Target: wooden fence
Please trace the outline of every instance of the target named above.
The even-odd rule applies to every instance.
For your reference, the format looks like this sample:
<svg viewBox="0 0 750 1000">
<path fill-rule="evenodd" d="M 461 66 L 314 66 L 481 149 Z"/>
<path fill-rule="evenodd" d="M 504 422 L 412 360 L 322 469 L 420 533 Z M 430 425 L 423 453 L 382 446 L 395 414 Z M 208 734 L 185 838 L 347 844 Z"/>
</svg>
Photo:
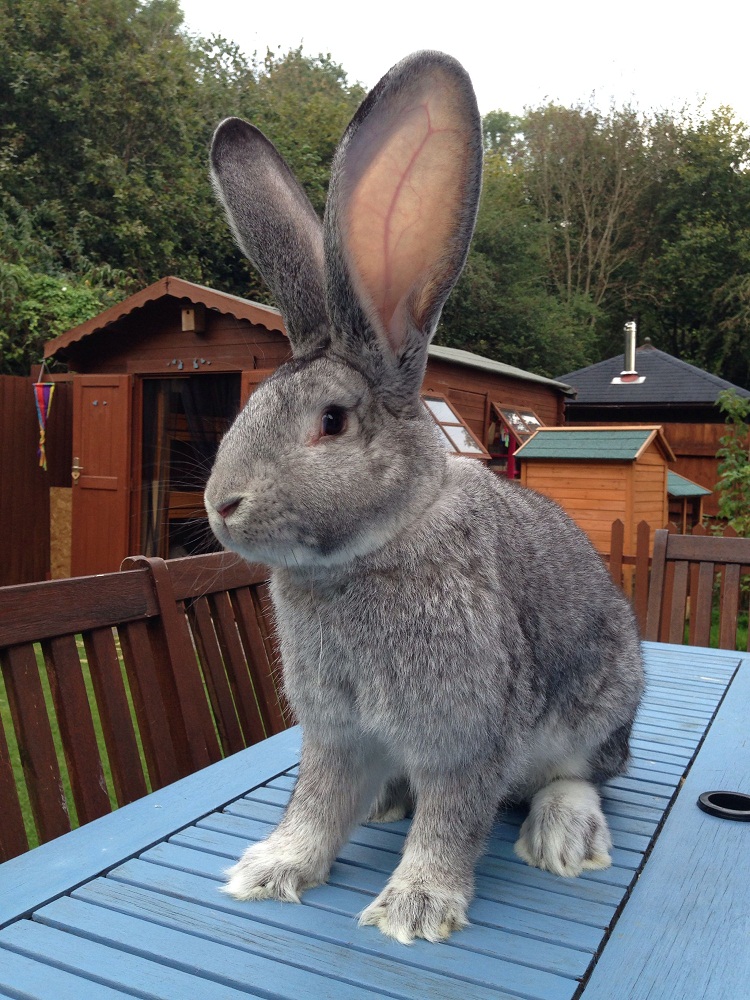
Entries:
<svg viewBox="0 0 750 1000">
<path fill-rule="evenodd" d="M 57 381 L 47 428 L 47 447 L 48 467 L 46 471 L 39 467 L 37 451 L 39 432 L 31 378 L 12 376 L 0 376 L 0 543 L 0 586 L 47 579 L 50 571 L 50 486 L 70 486 L 70 454 L 72 385 Z"/>
<path fill-rule="evenodd" d="M 132 558 L 119 573 L 27 584 L 0 589 L 0 670 L 8 705 L 0 729 L 0 861 L 89 821 L 287 727 L 287 722 L 274 675 L 276 657 L 264 571 L 224 553 L 173 560 Z"/>
<path fill-rule="evenodd" d="M 605 557 L 613 580 L 631 599 L 642 634 L 646 634 L 646 629 L 651 567 L 651 554 L 653 547 L 653 535 L 649 524 L 642 520 L 637 527 L 636 549 L 634 554 L 624 554 L 624 542 L 625 530 L 624 523 L 618 519 L 612 523 L 609 557 Z M 686 613 L 688 622 L 688 640 L 693 643 L 694 622 L 690 617 L 690 589 L 687 595 Z M 700 524 L 692 529 L 691 535 L 701 537 L 711 536 L 716 537 L 717 532 L 710 532 Z M 737 538 L 739 534 L 727 525 L 718 537 Z M 671 534 L 680 534 L 677 524 L 670 523 L 666 527 Z M 742 568 L 742 576 L 750 576 L 750 566 Z M 715 604 L 719 607 L 721 595 L 719 590 Z M 667 641 L 666 632 L 660 636 L 661 641 Z M 717 581 L 720 589 L 721 583 L 720 576 Z"/>
</svg>

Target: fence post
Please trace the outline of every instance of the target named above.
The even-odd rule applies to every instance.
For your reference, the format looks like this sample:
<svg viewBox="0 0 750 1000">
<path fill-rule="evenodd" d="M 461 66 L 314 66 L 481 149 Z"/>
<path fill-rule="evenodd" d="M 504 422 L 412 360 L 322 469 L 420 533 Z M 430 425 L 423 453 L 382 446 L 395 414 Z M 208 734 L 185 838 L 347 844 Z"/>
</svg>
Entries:
<svg viewBox="0 0 750 1000">
<path fill-rule="evenodd" d="M 612 524 L 611 533 L 610 548 L 609 569 L 612 580 L 618 587 L 623 588 L 623 572 L 624 522 L 620 519 L 616 519 Z"/>
<path fill-rule="evenodd" d="M 645 633 L 648 603 L 651 530 L 648 522 L 643 520 L 638 525 L 637 530 L 634 599 L 634 606 L 636 617 L 642 633 Z"/>
</svg>

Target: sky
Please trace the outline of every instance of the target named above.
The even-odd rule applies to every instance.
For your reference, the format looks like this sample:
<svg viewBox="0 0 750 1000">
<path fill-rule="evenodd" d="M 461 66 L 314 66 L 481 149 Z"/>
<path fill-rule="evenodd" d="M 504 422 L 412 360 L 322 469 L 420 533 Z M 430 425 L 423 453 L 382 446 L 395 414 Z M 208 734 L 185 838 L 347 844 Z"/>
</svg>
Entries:
<svg viewBox="0 0 750 1000">
<path fill-rule="evenodd" d="M 704 107 L 704 112 L 728 104 L 742 120 L 750 124 L 750 78 L 746 44 L 750 29 L 750 4 L 745 0 L 718 0 L 700 5 L 693 0 L 631 0 L 619 4 L 598 0 L 539 0 L 503 5 L 487 0 L 439 0 L 418 7 L 405 0 L 381 0 L 368 4 L 339 0 L 270 0 L 252 4 L 242 0 L 181 0 L 188 30 L 206 37 L 217 33 L 237 43 L 247 53 L 265 54 L 266 47 L 283 53 L 301 44 L 306 54 L 328 53 L 346 70 L 349 80 L 370 87 L 395 63 L 412 51 L 427 48 L 440 49 L 460 59 L 473 79 L 481 114 L 499 108 L 515 114 L 551 99 L 567 105 L 591 100 L 600 108 L 631 103 L 643 111 Z"/>
</svg>

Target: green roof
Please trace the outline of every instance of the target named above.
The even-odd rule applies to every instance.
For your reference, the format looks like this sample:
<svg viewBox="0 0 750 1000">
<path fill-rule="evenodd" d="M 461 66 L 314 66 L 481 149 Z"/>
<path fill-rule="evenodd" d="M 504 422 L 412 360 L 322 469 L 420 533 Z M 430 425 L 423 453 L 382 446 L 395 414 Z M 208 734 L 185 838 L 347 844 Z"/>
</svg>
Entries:
<svg viewBox="0 0 750 1000">
<path fill-rule="evenodd" d="M 634 460 L 641 449 L 654 432 L 654 428 L 594 429 L 540 429 L 523 446 L 517 453 L 524 459 L 592 460 L 607 461 L 623 461 Z"/>
<path fill-rule="evenodd" d="M 667 492 L 670 496 L 677 498 L 709 495 L 712 491 L 672 471 L 668 471 Z"/>
</svg>

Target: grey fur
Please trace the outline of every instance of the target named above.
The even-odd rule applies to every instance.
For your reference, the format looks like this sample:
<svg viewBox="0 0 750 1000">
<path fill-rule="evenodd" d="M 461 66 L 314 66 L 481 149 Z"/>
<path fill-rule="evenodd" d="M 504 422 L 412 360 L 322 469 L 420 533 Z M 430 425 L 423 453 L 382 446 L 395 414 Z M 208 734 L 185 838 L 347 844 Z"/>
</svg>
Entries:
<svg viewBox="0 0 750 1000">
<path fill-rule="evenodd" d="M 447 457 L 418 395 L 429 341 L 445 298 L 464 264 L 479 195 L 481 132 L 469 80 L 458 64 L 439 53 L 419 53 L 396 66 L 366 100 L 337 154 L 326 220 L 328 328 L 256 390 L 220 446 L 205 496 L 210 522 L 221 542 L 251 560 L 269 563 L 287 696 L 304 730 L 300 777 L 283 820 L 267 841 L 249 848 L 231 872 L 227 891 L 239 898 L 297 899 L 301 889 L 324 880 L 334 856 L 354 823 L 372 813 L 397 817 L 417 803 L 403 858 L 385 890 L 361 917 L 405 943 L 418 935 L 435 941 L 465 925 L 474 872 L 498 804 L 524 798 L 534 802 L 516 849 L 528 861 L 565 875 L 608 864 L 609 835 L 592 783 L 621 772 L 627 762 L 629 733 L 643 687 L 639 640 L 629 604 L 611 582 L 601 560 L 581 531 L 551 501 L 489 473 L 476 461 Z M 469 122 L 462 183 L 444 196 L 456 201 L 448 248 L 437 248 L 429 264 L 437 274 L 430 300 L 404 313 L 410 324 L 393 348 L 370 299 L 358 300 L 341 218 L 348 198 L 346 174 L 353 134 L 377 149 L 380 104 L 438 75 L 440 86 L 456 89 L 460 120 Z M 230 214 L 235 202 L 256 204 L 255 215 L 280 216 L 284 204 L 265 205 L 273 185 L 256 192 L 229 135 L 217 181 Z M 333 405 L 347 412 L 347 429 L 336 436 L 320 436 L 321 414 Z M 278 280 L 296 289 L 296 255 L 277 263 Z M 245 246 L 267 238 L 262 220 L 258 237 L 242 236 Z M 283 310 L 295 311 L 287 288 L 280 294 Z M 306 300 L 318 301 L 318 279 Z M 415 288 L 428 281 L 420 271 Z"/>
</svg>

